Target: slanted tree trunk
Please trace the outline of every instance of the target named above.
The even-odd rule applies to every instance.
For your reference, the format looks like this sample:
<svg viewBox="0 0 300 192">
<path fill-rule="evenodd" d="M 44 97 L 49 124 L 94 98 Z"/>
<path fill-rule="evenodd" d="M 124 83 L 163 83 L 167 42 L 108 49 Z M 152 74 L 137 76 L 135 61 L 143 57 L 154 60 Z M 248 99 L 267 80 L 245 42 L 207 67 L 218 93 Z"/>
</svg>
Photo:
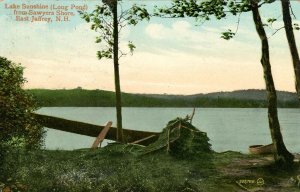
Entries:
<svg viewBox="0 0 300 192">
<path fill-rule="evenodd" d="M 274 147 L 275 148 L 274 157 L 276 163 L 287 165 L 292 165 L 294 157 L 286 148 L 282 136 L 279 122 L 278 118 L 277 105 L 277 98 L 276 91 L 272 75 L 270 62 L 269 55 L 269 48 L 268 41 L 263 25 L 260 15 L 258 5 L 256 1 L 252 1 L 252 6 L 253 20 L 255 24 L 257 32 L 260 38 L 262 47 L 262 53 L 261 62 L 263 69 L 267 93 L 268 107 L 268 114 L 269 126 Z"/>
<path fill-rule="evenodd" d="M 120 142 L 124 142 L 122 127 L 122 114 L 121 91 L 120 84 L 119 65 L 119 56 L 118 54 L 119 48 L 118 25 L 118 5 L 117 0 L 112 0 L 113 21 L 113 36 L 114 40 L 113 45 L 113 52 L 114 70 L 115 82 L 116 102 L 116 107 L 117 127 L 117 140 Z"/>
<path fill-rule="evenodd" d="M 284 25 L 289 46 L 291 55 L 292 57 L 293 64 L 295 76 L 295 83 L 296 91 L 298 96 L 299 102 L 300 100 L 300 60 L 293 31 L 292 22 L 290 11 L 290 0 L 281 0 L 282 9 Z"/>
</svg>

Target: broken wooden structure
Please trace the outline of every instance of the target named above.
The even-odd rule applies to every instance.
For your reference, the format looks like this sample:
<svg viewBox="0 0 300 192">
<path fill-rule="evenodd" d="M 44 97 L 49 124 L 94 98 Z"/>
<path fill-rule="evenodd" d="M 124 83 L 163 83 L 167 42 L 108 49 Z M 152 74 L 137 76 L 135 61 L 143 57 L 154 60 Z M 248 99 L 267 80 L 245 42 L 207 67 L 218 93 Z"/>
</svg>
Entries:
<svg viewBox="0 0 300 192">
<path fill-rule="evenodd" d="M 104 126 L 96 125 L 82 122 L 65 119 L 56 117 L 38 114 L 34 114 L 35 117 L 38 122 L 45 127 L 49 128 L 68 132 L 78 134 L 94 137 L 98 137 L 100 132 L 106 127 Z M 130 143 L 134 143 L 142 145 L 148 145 L 156 141 L 160 133 L 156 132 L 140 131 L 136 130 L 124 129 L 123 130 L 124 137 L 126 142 Z M 105 137 L 105 139 L 116 141 L 117 141 L 116 134 L 117 136 L 117 128 L 115 127 L 110 127 Z"/>
<path fill-rule="evenodd" d="M 113 122 L 109 121 L 104 128 L 99 134 L 95 140 L 92 146 L 93 150 L 94 149 L 98 148 L 99 144 L 101 148 L 101 145 L 105 138 L 108 132 L 112 125 L 112 123 Z"/>
</svg>

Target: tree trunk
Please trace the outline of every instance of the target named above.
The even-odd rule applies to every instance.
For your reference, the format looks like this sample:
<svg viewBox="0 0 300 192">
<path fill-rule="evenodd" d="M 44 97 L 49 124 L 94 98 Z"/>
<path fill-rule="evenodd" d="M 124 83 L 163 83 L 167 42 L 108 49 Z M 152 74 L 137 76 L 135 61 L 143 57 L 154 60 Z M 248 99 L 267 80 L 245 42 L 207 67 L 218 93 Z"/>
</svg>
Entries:
<svg viewBox="0 0 300 192">
<path fill-rule="evenodd" d="M 269 126 L 274 147 L 275 148 L 274 157 L 276 163 L 287 165 L 292 165 L 294 157 L 286 148 L 282 136 L 279 122 L 278 118 L 277 105 L 277 98 L 276 91 L 272 75 L 270 62 L 269 57 L 269 48 L 268 41 L 261 19 L 257 3 L 253 1 L 252 4 L 252 8 L 253 18 L 256 28 L 256 30 L 261 40 L 262 49 L 262 53 L 261 62 L 263 69 L 267 93 L 268 107 L 268 114 Z"/>
<path fill-rule="evenodd" d="M 117 0 L 113 0 L 113 4 L 112 8 L 113 14 L 113 36 L 114 40 L 113 49 L 114 72 L 115 78 L 115 83 L 116 103 L 116 107 L 117 127 L 117 140 L 120 142 L 124 142 L 122 127 L 122 109 L 121 104 L 122 106 L 121 99 L 121 90 L 120 85 L 119 66 L 119 58 L 118 53 L 119 49 L 118 26 L 118 7 Z"/>
<path fill-rule="evenodd" d="M 291 55 L 292 57 L 293 64 L 295 76 L 295 83 L 296 91 L 298 96 L 299 102 L 300 100 L 300 60 L 298 52 L 294 35 L 293 31 L 292 22 L 290 11 L 290 0 L 281 0 L 283 17 L 284 25 L 289 46 Z"/>
</svg>

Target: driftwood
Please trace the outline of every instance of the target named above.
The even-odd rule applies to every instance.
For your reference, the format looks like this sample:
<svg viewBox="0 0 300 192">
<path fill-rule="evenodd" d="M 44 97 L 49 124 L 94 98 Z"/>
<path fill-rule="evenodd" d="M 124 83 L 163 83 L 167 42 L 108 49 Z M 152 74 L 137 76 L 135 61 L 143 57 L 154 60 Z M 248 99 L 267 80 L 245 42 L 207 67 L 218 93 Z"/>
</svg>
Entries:
<svg viewBox="0 0 300 192">
<path fill-rule="evenodd" d="M 38 114 L 34 114 L 36 119 L 39 123 L 45 127 L 58 130 L 84 135 L 93 137 L 97 137 L 101 131 L 106 127 L 104 126 L 96 125 L 92 124 L 75 121 L 65 119 L 56 117 L 49 116 Z M 130 143 L 140 140 L 139 144 L 144 145 L 148 145 L 152 143 L 157 140 L 158 136 L 161 133 L 154 132 L 140 131 L 127 129 L 123 129 L 123 133 L 125 137 L 125 140 Z M 111 127 L 107 134 L 105 138 L 111 140 L 116 141 L 117 128 L 113 127 Z M 149 137 L 148 139 L 143 140 L 143 139 Z M 151 136 L 155 134 L 155 137 Z"/>
</svg>

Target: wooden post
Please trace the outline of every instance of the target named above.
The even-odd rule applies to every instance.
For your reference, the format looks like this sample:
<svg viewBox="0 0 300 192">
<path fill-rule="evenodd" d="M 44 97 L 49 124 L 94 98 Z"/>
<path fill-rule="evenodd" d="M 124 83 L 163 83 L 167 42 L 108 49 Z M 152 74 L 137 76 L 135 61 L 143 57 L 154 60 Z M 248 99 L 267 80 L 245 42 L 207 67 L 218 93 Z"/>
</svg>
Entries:
<svg viewBox="0 0 300 192">
<path fill-rule="evenodd" d="M 96 138 L 91 148 L 96 149 L 97 147 L 98 149 L 99 143 L 101 148 L 101 144 L 105 138 L 105 137 L 109 130 L 112 125 L 112 123 L 113 122 L 109 121 L 104 128 L 99 134 Z"/>
</svg>

